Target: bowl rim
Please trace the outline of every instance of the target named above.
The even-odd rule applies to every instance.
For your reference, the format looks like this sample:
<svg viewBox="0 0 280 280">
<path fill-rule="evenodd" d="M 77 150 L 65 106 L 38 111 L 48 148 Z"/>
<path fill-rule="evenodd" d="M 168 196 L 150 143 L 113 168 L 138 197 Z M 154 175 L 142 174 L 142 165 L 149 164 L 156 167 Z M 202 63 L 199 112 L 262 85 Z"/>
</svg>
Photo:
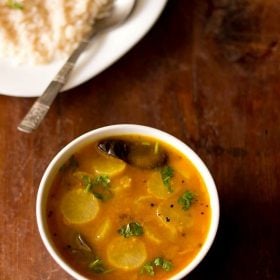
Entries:
<svg viewBox="0 0 280 280">
<path fill-rule="evenodd" d="M 64 261 L 55 247 L 48 231 L 46 219 L 45 206 L 48 193 L 51 183 L 61 164 L 65 162 L 73 152 L 89 143 L 106 137 L 122 135 L 134 135 L 136 134 L 155 138 L 173 147 L 182 153 L 189 159 L 198 171 L 207 189 L 210 201 L 211 213 L 211 221 L 206 239 L 200 250 L 191 262 L 187 266 L 170 278 L 170 280 L 177 280 L 181 279 L 187 275 L 203 260 L 214 241 L 218 229 L 220 214 L 219 198 L 214 180 L 207 167 L 198 155 L 185 143 L 171 134 L 153 127 L 135 124 L 115 124 L 94 129 L 81 135 L 73 140 L 61 149 L 50 162 L 45 170 L 38 188 L 36 203 L 36 219 L 39 233 L 44 245 L 51 256 L 62 269 L 76 279 L 81 280 L 88 279 L 80 274 Z"/>
</svg>

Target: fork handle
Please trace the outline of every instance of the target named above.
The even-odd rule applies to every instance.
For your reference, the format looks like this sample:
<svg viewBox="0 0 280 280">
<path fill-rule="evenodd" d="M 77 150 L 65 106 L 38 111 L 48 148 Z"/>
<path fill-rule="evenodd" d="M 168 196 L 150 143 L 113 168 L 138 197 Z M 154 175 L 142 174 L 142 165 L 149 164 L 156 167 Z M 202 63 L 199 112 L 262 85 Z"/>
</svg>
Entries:
<svg viewBox="0 0 280 280">
<path fill-rule="evenodd" d="M 88 45 L 90 40 L 94 34 L 94 30 L 85 39 L 81 41 L 77 47 L 72 53 L 67 60 L 60 70 L 48 86 L 41 96 L 37 99 L 23 119 L 17 128 L 23 132 L 30 133 L 37 128 L 44 118 L 48 111 L 55 98 L 61 89 L 66 83 L 73 68 L 81 53 L 85 50 Z"/>
</svg>

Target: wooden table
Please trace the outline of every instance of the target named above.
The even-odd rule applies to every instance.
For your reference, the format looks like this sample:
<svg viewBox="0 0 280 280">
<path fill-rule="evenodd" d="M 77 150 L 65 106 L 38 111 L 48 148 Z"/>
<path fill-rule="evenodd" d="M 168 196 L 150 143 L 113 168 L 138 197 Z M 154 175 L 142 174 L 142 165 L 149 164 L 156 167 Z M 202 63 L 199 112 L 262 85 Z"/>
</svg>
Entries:
<svg viewBox="0 0 280 280">
<path fill-rule="evenodd" d="M 118 62 L 98 76 L 83 85 L 59 95 L 44 122 L 37 131 L 29 135 L 17 131 L 16 126 L 35 100 L 0 96 L 0 279 L 50 279 L 71 279 L 51 258 L 40 240 L 35 219 L 35 201 L 39 182 L 46 167 L 54 155 L 68 142 L 85 132 L 106 125 L 121 123 L 135 123 L 155 127 L 171 133 L 192 147 L 207 164 L 217 184 L 221 206 L 221 218 L 217 238 L 208 255 L 197 269 L 191 273 L 188 279 L 280 279 L 279 267 L 280 231 L 279 206 L 280 196 L 280 127 L 279 122 L 280 94 L 280 2 L 270 0 L 231 1 L 227 0 L 171 0 L 168 4 L 160 19 L 146 37 Z"/>
</svg>

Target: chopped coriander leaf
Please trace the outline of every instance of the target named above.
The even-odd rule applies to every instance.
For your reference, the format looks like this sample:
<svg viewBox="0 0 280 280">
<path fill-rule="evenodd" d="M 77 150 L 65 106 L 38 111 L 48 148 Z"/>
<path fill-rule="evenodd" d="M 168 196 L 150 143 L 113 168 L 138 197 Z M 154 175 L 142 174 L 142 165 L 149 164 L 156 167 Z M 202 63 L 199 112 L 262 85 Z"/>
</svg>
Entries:
<svg viewBox="0 0 280 280">
<path fill-rule="evenodd" d="M 146 263 L 143 267 L 142 266 L 141 273 L 145 273 L 151 276 L 154 276 L 155 274 L 154 267 L 159 267 L 166 271 L 168 271 L 172 270 L 173 266 L 172 262 L 165 259 L 161 257 L 158 257 L 156 258 L 150 262 Z"/>
<path fill-rule="evenodd" d="M 143 274 L 147 274 L 151 276 L 154 276 L 155 274 L 153 264 L 152 262 L 146 264 L 142 267 L 141 272 Z"/>
<path fill-rule="evenodd" d="M 104 196 L 101 194 L 97 192 L 92 192 L 95 197 L 100 200 L 106 200 Z"/>
<path fill-rule="evenodd" d="M 7 1 L 6 3 L 9 8 L 13 9 L 22 10 L 24 8 L 23 3 L 18 2 L 13 0 L 7 0 Z"/>
<path fill-rule="evenodd" d="M 164 259 L 162 257 L 158 257 L 156 258 L 155 258 L 153 262 L 155 266 L 160 266 L 160 268 L 163 264 Z"/>
<path fill-rule="evenodd" d="M 112 193 L 110 189 L 109 190 L 110 182 L 110 178 L 106 175 L 100 175 L 94 178 L 86 175 L 82 177 L 82 184 L 87 192 L 92 192 L 94 196 L 98 199 L 105 201 L 111 198 L 112 197 Z"/>
<path fill-rule="evenodd" d="M 182 207 L 183 210 L 188 210 L 192 204 L 195 200 L 195 196 L 192 192 L 188 191 L 187 191 L 183 193 L 181 197 L 179 197 L 178 202 Z"/>
<path fill-rule="evenodd" d="M 99 175 L 101 176 L 97 176 L 95 179 L 95 183 L 94 181 L 95 184 L 100 184 L 104 186 L 104 187 L 108 187 L 110 183 L 110 179 L 108 175 Z"/>
<path fill-rule="evenodd" d="M 82 177 L 82 182 L 83 186 L 85 186 L 87 192 L 90 192 L 93 186 L 91 178 L 88 176 L 86 175 Z"/>
<path fill-rule="evenodd" d="M 166 271 L 170 271 L 171 270 L 173 266 L 171 262 L 161 257 L 156 257 L 158 258 L 155 258 L 153 262 L 155 266 L 156 266 L 160 267 Z"/>
<path fill-rule="evenodd" d="M 168 192 L 172 192 L 173 191 L 171 187 L 171 179 L 174 175 L 174 170 L 169 166 L 164 166 L 161 170 L 161 172 L 160 170 L 162 180 L 165 187 L 167 188 Z"/>
<path fill-rule="evenodd" d="M 112 198 L 113 196 L 113 194 L 110 189 L 102 187 L 99 187 L 95 188 L 96 190 L 97 191 L 93 190 L 92 192 L 95 197 L 100 200 L 105 201 L 106 201 Z"/>
<path fill-rule="evenodd" d="M 163 260 L 162 266 L 161 266 L 163 270 L 168 271 L 172 270 L 173 266 L 172 262 L 171 262 L 167 260 Z"/>
<path fill-rule="evenodd" d="M 107 273 L 111 271 L 111 270 L 106 269 L 106 267 L 104 265 L 102 260 L 98 258 L 89 263 L 88 268 L 89 266 L 89 269 L 95 273 L 101 274 L 102 273 Z"/>
<path fill-rule="evenodd" d="M 126 238 L 133 236 L 138 236 L 143 235 L 144 231 L 143 232 L 143 227 L 138 223 L 137 222 L 133 222 L 122 226 L 118 231 L 118 233 Z"/>
</svg>

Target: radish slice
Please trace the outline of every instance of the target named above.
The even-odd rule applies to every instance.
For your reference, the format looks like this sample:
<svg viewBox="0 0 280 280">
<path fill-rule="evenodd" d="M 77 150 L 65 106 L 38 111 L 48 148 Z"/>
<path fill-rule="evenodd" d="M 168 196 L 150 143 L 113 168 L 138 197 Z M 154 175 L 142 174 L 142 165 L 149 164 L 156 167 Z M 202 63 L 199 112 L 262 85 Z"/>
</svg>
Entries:
<svg viewBox="0 0 280 280">
<path fill-rule="evenodd" d="M 95 241 L 99 241 L 104 239 L 110 231 L 112 226 L 111 220 L 107 218 L 108 219 L 105 219 L 98 228 L 95 236 Z"/>
<path fill-rule="evenodd" d="M 133 270 L 138 268 L 143 265 L 147 258 L 147 254 L 145 246 L 143 242 L 137 238 L 130 238 L 118 237 L 114 239 L 109 245 L 107 251 L 108 260 L 112 266 L 120 269 L 127 270 Z"/>
<path fill-rule="evenodd" d="M 87 192 L 82 189 L 74 189 L 65 194 L 65 195 L 62 199 L 60 207 L 62 213 L 65 219 L 68 223 L 75 224 L 81 224 L 86 223 L 93 220 L 96 216 L 99 210 L 99 203 L 93 194 Z"/>
<path fill-rule="evenodd" d="M 103 175 L 107 175 L 111 177 L 119 174 L 125 170 L 126 164 L 125 162 L 119 159 L 115 158 L 111 156 L 106 156 L 102 155 L 93 159 L 92 164 L 94 171 L 98 174 Z"/>
<path fill-rule="evenodd" d="M 157 198 L 162 199 L 168 198 L 171 194 L 168 190 L 166 186 L 164 185 L 162 180 L 161 175 L 159 172 L 154 172 L 150 177 L 147 183 L 148 192 Z"/>
</svg>

